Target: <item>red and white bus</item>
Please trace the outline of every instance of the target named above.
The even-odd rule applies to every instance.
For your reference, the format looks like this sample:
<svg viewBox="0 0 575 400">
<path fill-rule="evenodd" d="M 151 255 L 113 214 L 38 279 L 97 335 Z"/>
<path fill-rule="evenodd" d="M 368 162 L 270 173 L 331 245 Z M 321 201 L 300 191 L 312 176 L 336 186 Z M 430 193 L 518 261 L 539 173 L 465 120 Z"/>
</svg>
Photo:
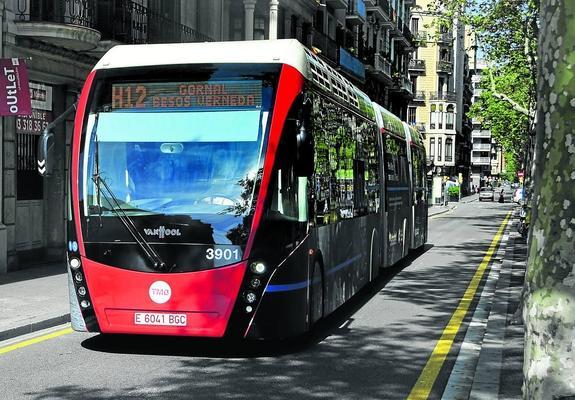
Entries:
<svg viewBox="0 0 575 400">
<path fill-rule="evenodd" d="M 88 77 L 78 103 L 72 147 L 68 240 L 68 255 L 72 327 L 78 331 L 214 337 L 283 338 L 307 332 L 316 321 L 334 311 L 378 275 L 380 268 L 397 262 L 411 248 L 423 246 L 427 225 L 413 226 L 423 217 L 411 208 L 426 199 L 418 193 L 426 179 L 413 186 L 413 176 L 422 173 L 425 156 L 420 141 L 411 146 L 401 121 L 378 106 L 334 69 L 295 40 L 264 41 L 126 46 L 115 47 L 103 56 Z M 418 157 L 410 155 L 412 148 L 418 148 Z"/>
</svg>

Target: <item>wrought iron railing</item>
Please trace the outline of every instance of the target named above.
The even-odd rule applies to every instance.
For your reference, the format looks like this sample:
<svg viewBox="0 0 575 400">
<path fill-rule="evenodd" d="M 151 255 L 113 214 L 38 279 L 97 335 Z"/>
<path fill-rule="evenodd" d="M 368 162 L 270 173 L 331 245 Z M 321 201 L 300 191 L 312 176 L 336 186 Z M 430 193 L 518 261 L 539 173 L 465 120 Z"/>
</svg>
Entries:
<svg viewBox="0 0 575 400">
<path fill-rule="evenodd" d="M 383 72 L 386 76 L 391 77 L 391 63 L 387 60 L 386 60 L 384 56 L 380 54 L 375 54 L 374 66 L 376 70 L 379 70 Z"/>
<path fill-rule="evenodd" d="M 412 32 L 416 41 L 427 41 L 427 31 L 414 31 L 416 32 Z"/>
<path fill-rule="evenodd" d="M 73 25 L 91 28 L 95 26 L 95 0 L 16 0 L 16 21 L 43 22 L 50 22 Z"/>
<path fill-rule="evenodd" d="M 403 83 L 402 88 L 406 91 L 410 93 L 413 93 L 413 84 L 410 79 L 404 76 L 403 79 Z"/>
<path fill-rule="evenodd" d="M 426 67 L 426 63 L 425 60 L 413 59 L 411 59 L 409 63 L 409 69 L 412 70 L 421 71 L 425 71 Z"/>
<path fill-rule="evenodd" d="M 415 91 L 414 94 L 413 100 L 416 101 L 425 101 L 426 97 L 426 95 L 425 91 Z"/>
<path fill-rule="evenodd" d="M 449 43 L 451 43 L 453 40 L 453 33 L 451 32 L 442 32 L 444 33 L 440 33 L 438 37 L 438 42 Z"/>
<path fill-rule="evenodd" d="M 441 60 L 437 61 L 437 71 L 440 72 L 452 73 L 453 71 L 453 63 L 449 61 L 448 61 Z"/>
<path fill-rule="evenodd" d="M 456 96 L 455 92 L 431 92 L 430 95 L 430 100 L 451 101 L 456 101 Z"/>
<path fill-rule="evenodd" d="M 125 43 L 135 44 L 158 43 L 199 42 L 214 41 L 210 37 L 199 32 L 190 27 L 168 18 L 156 11 L 130 0 L 109 0 L 98 2 L 96 27 L 102 34 L 102 40 L 113 40 Z"/>
</svg>

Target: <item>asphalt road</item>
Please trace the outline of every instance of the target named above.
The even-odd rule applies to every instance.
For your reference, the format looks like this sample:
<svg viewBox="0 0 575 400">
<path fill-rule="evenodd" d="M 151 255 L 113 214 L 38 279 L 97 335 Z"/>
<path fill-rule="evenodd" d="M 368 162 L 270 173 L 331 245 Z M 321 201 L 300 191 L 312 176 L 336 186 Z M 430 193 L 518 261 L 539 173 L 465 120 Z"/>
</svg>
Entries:
<svg viewBox="0 0 575 400">
<path fill-rule="evenodd" d="M 429 242 L 424 251 L 388 270 L 333 315 L 324 320 L 310 337 L 287 343 L 241 343 L 161 337 L 112 337 L 73 333 L 0 354 L 0 399 L 242 399 L 318 399 L 403 399 L 408 396 L 487 250 L 512 203 L 475 202 L 459 204 L 455 210 L 431 218 Z M 432 389 L 430 398 L 440 398 L 458 350 L 458 341 L 463 337 L 471 310 Z"/>
</svg>

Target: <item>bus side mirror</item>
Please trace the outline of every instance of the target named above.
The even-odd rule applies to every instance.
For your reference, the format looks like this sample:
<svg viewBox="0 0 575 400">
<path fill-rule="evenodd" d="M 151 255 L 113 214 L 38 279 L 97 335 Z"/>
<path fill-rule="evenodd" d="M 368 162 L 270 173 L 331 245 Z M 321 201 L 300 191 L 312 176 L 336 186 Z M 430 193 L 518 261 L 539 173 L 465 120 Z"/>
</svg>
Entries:
<svg viewBox="0 0 575 400">
<path fill-rule="evenodd" d="M 37 169 L 39 174 L 43 177 L 48 177 L 52 175 L 53 171 L 53 162 L 54 140 L 54 136 L 52 132 L 48 131 L 44 131 L 39 138 L 38 142 L 37 155 Z"/>
</svg>

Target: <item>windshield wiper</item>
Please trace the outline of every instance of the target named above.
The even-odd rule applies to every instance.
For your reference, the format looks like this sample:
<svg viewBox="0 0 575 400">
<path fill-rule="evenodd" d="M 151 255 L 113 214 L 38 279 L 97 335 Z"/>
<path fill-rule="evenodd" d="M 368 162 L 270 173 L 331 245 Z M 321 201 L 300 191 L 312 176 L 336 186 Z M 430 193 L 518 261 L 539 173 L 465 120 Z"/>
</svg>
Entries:
<svg viewBox="0 0 575 400">
<path fill-rule="evenodd" d="M 109 204 L 111 209 L 117 216 L 143 251 L 152 264 L 154 269 L 161 271 L 166 271 L 166 265 L 159 255 L 147 242 L 136 227 L 132 219 L 128 216 L 120 205 L 118 200 L 104 179 L 101 178 L 99 172 L 92 175 L 92 179 L 101 193 Z"/>
</svg>

